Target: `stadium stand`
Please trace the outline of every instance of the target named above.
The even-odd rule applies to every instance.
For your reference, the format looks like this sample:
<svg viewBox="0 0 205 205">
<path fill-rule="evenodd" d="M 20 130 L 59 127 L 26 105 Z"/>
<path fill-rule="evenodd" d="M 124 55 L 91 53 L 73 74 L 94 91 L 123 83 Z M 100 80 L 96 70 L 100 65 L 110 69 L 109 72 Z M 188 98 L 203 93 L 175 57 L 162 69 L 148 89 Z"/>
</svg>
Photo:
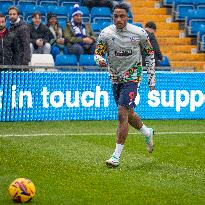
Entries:
<svg viewBox="0 0 205 205">
<path fill-rule="evenodd" d="M 94 55 L 84 54 L 82 55 L 80 55 L 79 64 L 79 66 L 83 66 L 83 70 L 86 71 L 101 71 L 100 67 L 97 66 L 94 60 Z"/>
<path fill-rule="evenodd" d="M 91 21 L 95 23 L 111 22 L 112 22 L 112 14 L 110 8 L 106 7 L 93 7 L 91 10 Z"/>
<path fill-rule="evenodd" d="M 129 21 L 135 25 L 143 27 L 147 21 L 153 21 L 156 23 L 158 30 L 156 34 L 162 53 L 167 59 L 171 67 L 179 69 L 177 68 L 192 68 L 198 71 L 204 71 L 205 65 L 205 57 L 204 53 L 205 49 L 205 39 L 204 35 L 205 19 L 205 0 L 147 0 L 127 0 L 126 2 L 130 3 L 131 7 L 131 11 L 129 14 Z M 81 5 L 81 0 L 4 0 L 0 0 L 0 11 L 6 14 L 9 6 L 14 5 L 18 6 L 22 18 L 29 23 L 31 20 L 31 16 L 34 11 L 40 11 L 42 14 L 42 22 L 46 24 L 47 13 L 51 11 L 57 14 L 59 23 L 62 28 L 65 28 L 66 24 L 71 18 L 71 13 L 73 5 L 77 3 Z M 104 7 L 94 7 L 89 11 L 88 7 L 82 6 L 80 8 L 83 12 L 83 21 L 91 23 L 92 28 L 96 34 L 99 34 L 101 30 L 112 23 L 112 16 L 110 8 Z M 167 8 L 172 9 L 171 15 L 167 14 Z M 184 22 L 185 26 L 185 30 L 181 25 L 180 22 Z M 196 38 L 196 43 L 193 43 L 193 38 Z M 9 26 L 8 18 L 6 24 Z M 70 60 L 74 60 L 74 64 L 76 64 L 76 60 L 72 59 Z M 59 64 L 59 59 L 58 60 L 55 64 Z M 162 66 L 166 62 L 161 62 Z M 65 59 L 67 59 L 66 55 Z M 65 57 L 58 57 L 63 58 Z"/>
<path fill-rule="evenodd" d="M 168 57 L 171 66 L 174 70 L 181 71 L 191 70 L 204 71 L 205 65 L 205 57 L 204 53 L 197 53 L 197 44 L 193 40 L 193 36 L 189 37 L 188 34 L 186 37 L 186 31 L 180 24 L 179 20 L 175 20 L 174 16 L 168 14 L 173 14 L 173 10 L 176 13 L 175 7 L 178 5 L 183 5 L 182 8 L 188 5 L 190 5 L 192 9 L 197 9 L 197 7 L 205 5 L 205 1 L 199 0 L 200 1 L 190 0 L 164 0 L 160 1 L 154 0 L 149 0 L 145 1 L 141 0 L 136 1 L 134 0 L 130 0 L 134 22 L 140 22 L 143 26 L 148 21 L 153 21 L 156 23 L 158 30 L 156 34 L 163 55 Z M 186 18 L 186 15 L 182 13 L 180 17 Z M 198 28 L 194 25 L 194 28 L 189 27 L 192 29 Z M 194 31 L 195 35 L 197 34 L 197 31 Z M 181 18 L 180 21 L 184 21 Z M 186 12 L 190 11 L 188 9 Z M 204 18 L 204 13 L 202 18 Z"/>
</svg>

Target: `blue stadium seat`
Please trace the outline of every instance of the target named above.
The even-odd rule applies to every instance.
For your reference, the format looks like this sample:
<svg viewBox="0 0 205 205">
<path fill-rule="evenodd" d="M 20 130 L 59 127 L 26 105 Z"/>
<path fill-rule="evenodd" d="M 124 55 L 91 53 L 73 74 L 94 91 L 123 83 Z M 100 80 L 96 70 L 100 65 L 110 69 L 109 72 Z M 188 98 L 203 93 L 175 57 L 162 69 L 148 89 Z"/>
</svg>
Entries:
<svg viewBox="0 0 205 205">
<path fill-rule="evenodd" d="M 131 23 L 133 22 L 133 16 L 131 11 L 129 11 L 128 14 L 128 22 Z"/>
<path fill-rule="evenodd" d="M 36 1 L 30 0 L 32 1 L 19 0 L 18 3 L 18 5 L 21 9 L 22 13 L 23 13 L 26 7 L 29 6 L 35 6 L 36 5 Z"/>
<path fill-rule="evenodd" d="M 46 6 L 50 6 L 53 5 L 58 6 L 58 1 L 56 0 L 40 0 L 39 4 L 42 5 Z"/>
<path fill-rule="evenodd" d="M 111 22 L 112 22 L 112 14 L 110 8 L 106 7 L 93 7 L 91 10 L 91 21 L 97 23 L 103 23 L 104 21 Z"/>
<path fill-rule="evenodd" d="M 205 5 L 205 1 L 203 0 L 193 0 L 193 2 L 196 6 L 201 5 Z"/>
<path fill-rule="evenodd" d="M 163 56 L 163 60 L 158 63 L 160 63 L 160 67 L 166 67 L 170 66 L 170 62 L 168 57 L 167 56 Z"/>
<path fill-rule="evenodd" d="M 96 23 L 91 23 L 91 26 L 94 33 L 95 31 L 96 36 L 97 35 L 101 32 L 102 28 L 102 24 Z"/>
<path fill-rule="evenodd" d="M 2 8 L 2 14 L 7 15 L 8 13 L 8 8 L 13 5 L 11 4 L 7 3 L 9 4 L 5 3 L 7 4 L 3 4 L 1 8 Z"/>
<path fill-rule="evenodd" d="M 190 22 L 189 26 L 188 27 L 188 34 L 191 35 L 197 35 L 197 34 L 199 30 L 199 28 L 201 25 L 205 25 L 205 19 L 192 19 Z"/>
<path fill-rule="evenodd" d="M 188 11 L 188 17 L 187 15 L 185 25 L 187 32 L 187 33 L 189 36 L 192 35 L 196 35 L 198 31 L 198 29 L 200 25 L 200 24 L 204 24 L 205 18 L 205 10 L 194 10 L 196 9 L 192 10 L 193 9 L 189 10 Z"/>
<path fill-rule="evenodd" d="M 111 23 L 113 22 L 106 22 L 106 21 L 102 23 L 102 29 L 103 29 L 113 24 Z"/>
<path fill-rule="evenodd" d="M 176 14 L 174 14 L 175 20 L 185 20 L 186 16 L 190 15 L 189 14 L 189 12 L 187 11 L 192 10 L 194 9 L 194 5 L 190 4 L 187 4 L 183 5 L 185 4 L 180 4 L 179 6 L 178 4 L 174 13 Z"/>
<path fill-rule="evenodd" d="M 72 7 L 76 4 L 82 5 L 81 4 L 81 0 L 59 0 L 59 5 L 68 7 Z"/>
<path fill-rule="evenodd" d="M 67 7 L 62 6 L 58 7 L 60 6 L 50 5 L 47 7 L 47 12 L 51 12 L 57 15 L 57 17 L 65 17 L 65 18 L 69 17 L 69 9 L 68 11 Z"/>
<path fill-rule="evenodd" d="M 204 11 L 205 9 L 205 2 L 204 5 L 201 5 L 197 6 L 197 10 Z"/>
<path fill-rule="evenodd" d="M 70 72 L 75 71 L 79 71 L 78 66 L 78 61 L 76 56 L 74 55 L 66 55 L 60 54 L 56 56 L 55 65 L 58 66 L 58 70 L 61 71 L 67 71 L 65 72 L 72 71 Z"/>
<path fill-rule="evenodd" d="M 96 66 L 96 64 L 94 60 L 94 55 L 84 54 L 82 55 L 80 55 L 79 64 L 79 66 Z"/>
<path fill-rule="evenodd" d="M 98 72 L 102 70 L 101 69 L 99 66 L 97 66 L 94 60 L 94 55 L 84 54 L 82 55 L 80 55 L 79 64 L 79 66 L 83 66 L 83 70 L 86 71 L 90 72 L 90 71 L 94 72 Z"/>
<path fill-rule="evenodd" d="M 171 7 L 174 1 L 175 0 L 163 0 L 162 3 L 162 5 L 167 7 Z"/>
<path fill-rule="evenodd" d="M 0 9 L 1 7 L 3 12 L 4 11 L 5 12 L 2 7 L 5 6 L 5 8 L 7 4 L 7 9 L 10 5 L 11 6 L 15 4 L 15 1 L 11 0 L 0 0 Z"/>
<path fill-rule="evenodd" d="M 198 51 L 205 51 L 205 46 L 204 48 L 205 42 L 205 38 L 204 40 L 205 32 L 205 25 L 201 24 L 198 30 L 197 37 L 197 45 Z"/>
<path fill-rule="evenodd" d="M 58 66 L 78 66 L 78 61 L 76 56 L 74 55 L 66 55 L 60 54 L 56 56 L 56 58 L 55 65 Z"/>
<path fill-rule="evenodd" d="M 89 8 L 85 6 L 80 6 L 80 10 L 83 12 L 83 16 L 82 19 L 83 17 L 83 22 L 86 23 L 90 23 L 91 20 Z"/>
<path fill-rule="evenodd" d="M 200 47 L 200 51 L 205 51 L 205 32 L 202 36 L 202 39 Z"/>
<path fill-rule="evenodd" d="M 58 16 L 58 23 L 63 30 L 66 28 L 66 25 L 69 19 L 67 18 L 68 19 L 63 18 L 59 18 Z"/>
</svg>

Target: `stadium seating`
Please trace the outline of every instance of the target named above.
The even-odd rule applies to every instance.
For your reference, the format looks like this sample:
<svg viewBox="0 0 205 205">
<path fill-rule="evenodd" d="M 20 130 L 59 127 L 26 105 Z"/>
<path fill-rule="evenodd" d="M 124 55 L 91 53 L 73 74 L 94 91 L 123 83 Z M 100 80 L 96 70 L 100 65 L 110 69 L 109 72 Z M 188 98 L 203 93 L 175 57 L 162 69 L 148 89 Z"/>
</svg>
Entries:
<svg viewBox="0 0 205 205">
<path fill-rule="evenodd" d="M 163 60 L 161 61 L 160 62 L 160 67 L 166 67 L 170 66 L 170 62 L 168 57 L 167 56 L 163 56 Z"/>
<path fill-rule="evenodd" d="M 174 0 L 163 0 L 162 3 L 163 6 L 170 7 L 172 6 Z"/>
<path fill-rule="evenodd" d="M 205 25 L 201 24 L 203 25 L 200 25 L 197 35 L 197 45 L 198 51 L 205 51 Z"/>
<path fill-rule="evenodd" d="M 94 31 L 96 35 L 98 35 L 102 29 L 102 27 L 103 29 L 102 24 L 96 23 L 91 23 L 92 30 Z"/>
<path fill-rule="evenodd" d="M 75 5 L 73 4 L 77 4 L 81 5 L 81 0 L 59 0 L 59 6 L 73 7 Z"/>
<path fill-rule="evenodd" d="M 97 23 L 102 23 L 106 21 L 107 22 L 112 22 L 112 14 L 110 8 L 106 7 L 93 7 L 91 10 L 91 21 Z"/>
<path fill-rule="evenodd" d="M 7 6 L 8 7 L 15 4 L 16 3 L 12 0 L 0 0 L 0 7 L 1 11 L 5 11 L 2 9 L 1 9 L 3 6 Z"/>
<path fill-rule="evenodd" d="M 55 64 L 58 68 L 59 71 L 72 71 L 70 72 L 75 71 L 79 71 L 78 65 L 78 61 L 76 56 L 74 55 L 66 55 L 60 54 L 56 56 L 56 59 Z"/>
<path fill-rule="evenodd" d="M 133 16 L 131 11 L 129 11 L 128 16 L 128 22 L 131 23 L 133 22 Z"/>
<path fill-rule="evenodd" d="M 67 18 L 68 19 L 64 18 L 58 18 L 58 23 L 60 27 L 64 30 L 66 27 L 66 25 L 69 19 Z"/>
<path fill-rule="evenodd" d="M 62 17 L 66 18 L 69 17 L 69 12 L 67 8 L 63 6 L 59 7 L 60 6 L 50 5 L 47 7 L 47 12 L 51 12 L 57 15 L 57 17 Z"/>
<path fill-rule="evenodd" d="M 83 22 L 86 23 L 90 23 L 90 17 L 91 19 L 90 14 L 90 12 L 88 7 L 84 6 L 80 6 L 80 10 L 83 12 L 83 16 L 82 19 L 83 17 Z"/>
<path fill-rule="evenodd" d="M 58 1 L 56 0 L 40 0 L 40 5 L 49 6 L 53 5 L 54 6 L 58 6 Z"/>
<path fill-rule="evenodd" d="M 177 5 L 176 10 L 175 9 L 174 14 L 175 20 L 185 20 L 186 16 L 189 15 L 189 10 L 193 10 L 194 9 L 194 5 L 190 4 L 186 5 L 188 4 L 185 5 L 181 4 L 183 5 Z"/>
<path fill-rule="evenodd" d="M 94 55 L 84 54 L 82 55 L 80 55 L 79 64 L 79 66 L 83 66 L 83 70 L 86 71 L 100 71 L 100 67 L 96 65 L 95 61 L 94 60 Z"/>
<path fill-rule="evenodd" d="M 96 64 L 94 60 L 94 55 L 84 54 L 82 55 L 80 55 L 79 64 L 79 66 L 96 66 Z"/>
<path fill-rule="evenodd" d="M 74 55 L 66 55 L 60 54 L 56 56 L 56 60 L 55 65 L 58 66 L 78 66 L 78 61 L 76 56 Z"/>
</svg>

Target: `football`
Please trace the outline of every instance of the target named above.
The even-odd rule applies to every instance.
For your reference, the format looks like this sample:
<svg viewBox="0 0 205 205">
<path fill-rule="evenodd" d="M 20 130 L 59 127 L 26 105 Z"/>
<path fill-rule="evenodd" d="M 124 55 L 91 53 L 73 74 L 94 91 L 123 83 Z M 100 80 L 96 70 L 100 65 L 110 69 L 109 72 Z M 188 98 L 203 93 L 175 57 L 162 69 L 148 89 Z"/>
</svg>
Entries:
<svg viewBox="0 0 205 205">
<path fill-rule="evenodd" d="M 15 180 L 14 180 L 10 185 L 8 189 L 9 194 L 11 198 L 14 202 L 21 203 L 27 202 L 33 200 L 31 199 L 35 196 L 36 188 L 35 190 L 35 185 L 33 183 L 30 179 L 23 178 L 19 178 Z"/>
</svg>

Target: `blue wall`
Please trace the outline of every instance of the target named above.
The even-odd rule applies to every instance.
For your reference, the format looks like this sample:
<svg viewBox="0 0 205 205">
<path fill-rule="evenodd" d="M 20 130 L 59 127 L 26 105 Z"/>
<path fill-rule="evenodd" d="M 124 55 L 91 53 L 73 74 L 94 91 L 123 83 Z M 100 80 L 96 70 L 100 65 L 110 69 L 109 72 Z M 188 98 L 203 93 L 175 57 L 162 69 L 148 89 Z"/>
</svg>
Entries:
<svg viewBox="0 0 205 205">
<path fill-rule="evenodd" d="M 112 94 L 111 84 L 107 72 L 97 73 L 88 72 L 90 73 L 68 72 L 58 73 L 54 72 L 50 73 L 32 72 L 0 72 L 0 121 L 25 121 L 48 120 L 112 120 L 117 119 L 117 109 Z M 157 75 L 157 83 L 156 90 L 150 93 L 147 84 L 147 76 L 145 73 L 139 91 L 140 101 L 135 111 L 144 119 L 205 119 L 205 73 L 181 73 L 159 72 Z M 139 97 L 135 100 L 138 104 Z"/>
</svg>

